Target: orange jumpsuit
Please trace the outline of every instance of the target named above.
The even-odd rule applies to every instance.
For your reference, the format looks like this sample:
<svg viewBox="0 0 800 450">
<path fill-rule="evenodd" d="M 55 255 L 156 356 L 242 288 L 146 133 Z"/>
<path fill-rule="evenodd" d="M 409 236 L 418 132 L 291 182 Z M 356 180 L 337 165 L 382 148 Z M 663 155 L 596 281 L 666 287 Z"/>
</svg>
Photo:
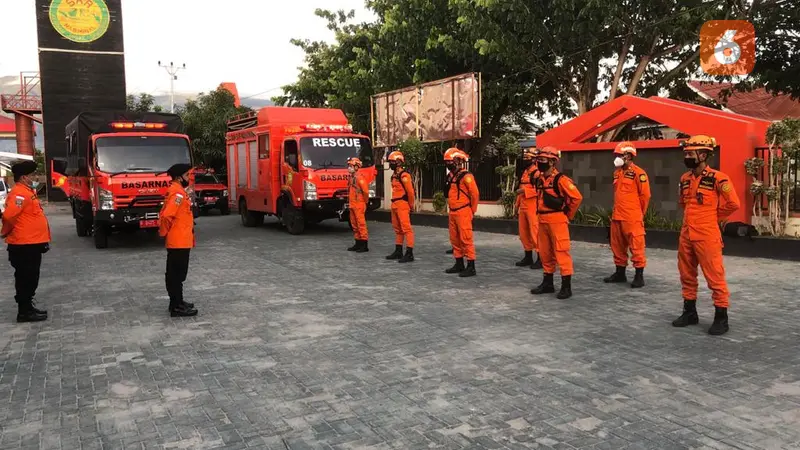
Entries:
<svg viewBox="0 0 800 450">
<path fill-rule="evenodd" d="M 414 233 L 411 224 L 410 215 L 412 206 L 415 201 L 415 194 L 411 176 L 406 170 L 392 175 L 391 180 L 392 191 L 391 210 L 392 225 L 396 236 L 395 245 L 403 246 L 404 240 L 408 248 L 414 248 Z"/>
<path fill-rule="evenodd" d="M 712 292 L 712 298 L 715 306 L 727 308 L 729 304 L 729 293 L 726 282 L 722 251 L 723 245 L 719 222 L 727 218 L 740 207 L 740 201 L 728 176 L 722 172 L 706 167 L 699 177 L 692 172 L 687 172 L 681 177 L 679 203 L 685 212 L 679 240 L 678 265 L 682 287 L 682 295 L 685 300 L 697 300 L 698 272 L 697 267 L 699 263 L 709 288 Z"/>
<path fill-rule="evenodd" d="M 450 240 L 453 248 L 453 256 L 457 259 L 466 257 L 468 261 L 474 261 L 476 257 L 473 235 L 473 228 L 472 219 L 478 208 L 479 200 L 479 191 L 473 175 L 467 171 L 463 170 L 451 175 L 451 181 L 448 193 L 449 223 Z"/>
<path fill-rule="evenodd" d="M 29 187 L 21 183 L 16 183 L 7 195 L 6 208 L 2 215 L 2 229 L 0 233 L 5 239 L 7 244 L 14 245 L 25 245 L 49 243 L 51 238 L 49 225 L 36 193 Z"/>
<path fill-rule="evenodd" d="M 538 251 L 538 237 L 539 223 L 537 215 L 537 205 L 538 201 L 536 188 L 531 182 L 531 178 L 538 176 L 538 170 L 535 164 L 525 170 L 522 175 L 520 181 L 520 187 L 524 192 L 517 195 L 517 203 L 519 210 L 519 237 L 525 251 Z"/>
<path fill-rule="evenodd" d="M 353 228 L 354 236 L 355 240 L 359 240 L 368 241 L 368 233 L 365 216 L 369 197 L 369 188 L 368 184 L 363 176 L 356 172 L 351 178 L 348 197 L 350 216 L 350 222 Z"/>
<path fill-rule="evenodd" d="M 564 175 L 560 177 L 558 185 L 560 196 L 555 193 L 554 182 L 558 171 L 554 168 L 550 175 L 541 174 L 537 182 L 538 192 L 538 202 L 537 211 L 539 223 L 539 231 L 538 240 L 540 257 L 545 274 L 554 274 L 558 264 L 562 277 L 574 274 L 573 263 L 570 253 L 571 244 L 569 232 L 569 222 L 577 212 L 583 198 L 571 179 Z M 548 207 L 545 202 L 545 195 L 564 199 L 565 205 L 563 210 L 555 210 Z"/>
<path fill-rule="evenodd" d="M 646 172 L 641 168 L 632 163 L 628 169 L 619 168 L 615 170 L 613 177 L 614 195 L 614 205 L 611 220 L 611 245 L 615 266 L 620 267 L 627 267 L 629 248 L 631 253 L 631 258 L 634 268 L 644 268 L 646 264 L 644 215 L 647 209 L 651 196 L 649 181 Z"/>
</svg>

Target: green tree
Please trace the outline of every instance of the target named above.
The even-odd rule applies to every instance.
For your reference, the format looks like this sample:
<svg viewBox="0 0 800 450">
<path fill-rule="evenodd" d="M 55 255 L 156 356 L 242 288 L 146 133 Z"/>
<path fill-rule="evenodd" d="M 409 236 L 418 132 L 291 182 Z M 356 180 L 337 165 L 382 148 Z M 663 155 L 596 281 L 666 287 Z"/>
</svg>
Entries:
<svg viewBox="0 0 800 450">
<path fill-rule="evenodd" d="M 36 175 L 42 175 L 42 176 L 46 175 L 46 171 L 47 169 L 45 156 L 43 151 L 38 148 L 34 150 L 34 160 L 37 165 L 36 171 L 33 173 Z"/>
<path fill-rule="evenodd" d="M 186 128 L 187 134 L 191 139 L 194 152 L 195 162 L 217 170 L 224 169 L 226 164 L 225 139 L 228 120 L 235 115 L 250 111 L 253 109 L 243 106 L 236 108 L 233 95 L 226 89 L 220 87 L 208 93 L 200 93 L 196 99 L 188 100 L 184 106 L 178 108 L 177 112 L 181 117 Z"/>
<path fill-rule="evenodd" d="M 513 133 L 506 133 L 497 140 L 495 145 L 501 158 L 505 159 L 506 164 L 495 168 L 496 173 L 502 177 L 499 186 L 501 190 L 501 200 L 504 210 L 504 216 L 511 219 L 516 213 L 516 204 L 517 194 L 515 189 L 517 178 L 517 162 L 522 153 L 522 148 L 519 143 L 520 136 Z"/>
<path fill-rule="evenodd" d="M 126 99 L 126 106 L 128 111 L 141 112 L 162 112 L 163 108 L 159 105 L 155 105 L 155 98 L 151 95 L 147 93 L 142 93 L 137 96 L 134 94 L 129 94 Z"/>
</svg>

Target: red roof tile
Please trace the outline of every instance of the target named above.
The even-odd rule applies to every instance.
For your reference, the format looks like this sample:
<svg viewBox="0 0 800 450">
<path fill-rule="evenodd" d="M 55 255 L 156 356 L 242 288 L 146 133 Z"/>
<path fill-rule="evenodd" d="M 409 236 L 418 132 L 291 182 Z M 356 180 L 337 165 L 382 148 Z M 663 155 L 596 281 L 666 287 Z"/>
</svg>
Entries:
<svg viewBox="0 0 800 450">
<path fill-rule="evenodd" d="M 688 86 L 700 95 L 719 104 L 732 112 L 771 121 L 781 120 L 788 117 L 800 118 L 800 101 L 791 99 L 789 95 L 772 95 L 763 88 L 757 89 L 750 92 L 732 92 L 724 103 L 720 95 L 722 90 L 730 87 L 731 83 L 706 83 L 702 84 L 698 81 L 689 81 Z"/>
</svg>

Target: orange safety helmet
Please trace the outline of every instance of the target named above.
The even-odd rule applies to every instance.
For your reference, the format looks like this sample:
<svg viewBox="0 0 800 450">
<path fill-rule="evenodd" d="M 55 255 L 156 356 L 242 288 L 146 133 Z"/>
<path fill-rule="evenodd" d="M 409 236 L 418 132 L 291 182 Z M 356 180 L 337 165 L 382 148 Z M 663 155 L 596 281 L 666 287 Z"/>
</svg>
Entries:
<svg viewBox="0 0 800 450">
<path fill-rule="evenodd" d="M 460 159 L 464 161 L 469 161 L 469 157 L 466 153 L 461 150 L 454 147 L 447 150 L 444 154 L 444 161 L 453 161 L 457 159 Z"/>
<path fill-rule="evenodd" d="M 539 154 L 539 150 L 534 147 L 532 148 L 527 148 L 523 149 L 523 151 L 522 156 L 523 160 L 532 160 L 536 158 Z"/>
<path fill-rule="evenodd" d="M 692 136 L 686 140 L 681 142 L 681 147 L 683 147 L 684 151 L 689 151 L 704 150 L 712 152 L 716 149 L 717 145 L 715 138 L 705 135 L 696 135 Z"/>
<path fill-rule="evenodd" d="M 630 154 L 633 156 L 637 156 L 637 150 L 635 146 L 629 141 L 625 141 L 618 143 L 614 150 L 614 154 L 622 155 L 626 154 Z"/>
<path fill-rule="evenodd" d="M 363 167 L 363 163 L 362 162 L 359 158 L 355 157 L 349 157 L 347 161 L 348 166 L 355 166 L 359 168 Z"/>
<path fill-rule="evenodd" d="M 561 151 L 552 146 L 547 146 L 538 151 L 537 157 L 538 156 L 557 161 L 559 161 L 561 156 Z"/>
<path fill-rule="evenodd" d="M 390 162 L 401 163 L 405 163 L 405 159 L 403 154 L 399 151 L 392 151 L 388 156 L 387 160 Z"/>
</svg>

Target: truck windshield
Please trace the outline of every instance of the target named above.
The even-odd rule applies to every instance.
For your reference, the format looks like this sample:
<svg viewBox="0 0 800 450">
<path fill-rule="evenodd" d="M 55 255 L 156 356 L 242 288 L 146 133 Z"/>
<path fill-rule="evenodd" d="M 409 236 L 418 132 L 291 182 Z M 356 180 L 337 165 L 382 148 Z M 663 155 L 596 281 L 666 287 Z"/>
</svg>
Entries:
<svg viewBox="0 0 800 450">
<path fill-rule="evenodd" d="M 195 174 L 195 184 L 221 184 L 218 180 L 214 175 L 210 174 Z"/>
<path fill-rule="evenodd" d="M 301 160 L 304 167 L 312 169 L 339 168 L 347 168 L 347 158 L 358 157 L 365 167 L 373 166 L 373 152 L 369 139 L 354 137 L 327 137 L 305 137 L 300 139 L 300 146 Z"/>
<path fill-rule="evenodd" d="M 187 140 L 181 137 L 159 136 L 110 136 L 98 138 L 96 142 L 97 160 L 97 168 L 108 173 L 164 172 L 173 165 L 179 163 L 191 163 L 190 149 Z"/>
</svg>

